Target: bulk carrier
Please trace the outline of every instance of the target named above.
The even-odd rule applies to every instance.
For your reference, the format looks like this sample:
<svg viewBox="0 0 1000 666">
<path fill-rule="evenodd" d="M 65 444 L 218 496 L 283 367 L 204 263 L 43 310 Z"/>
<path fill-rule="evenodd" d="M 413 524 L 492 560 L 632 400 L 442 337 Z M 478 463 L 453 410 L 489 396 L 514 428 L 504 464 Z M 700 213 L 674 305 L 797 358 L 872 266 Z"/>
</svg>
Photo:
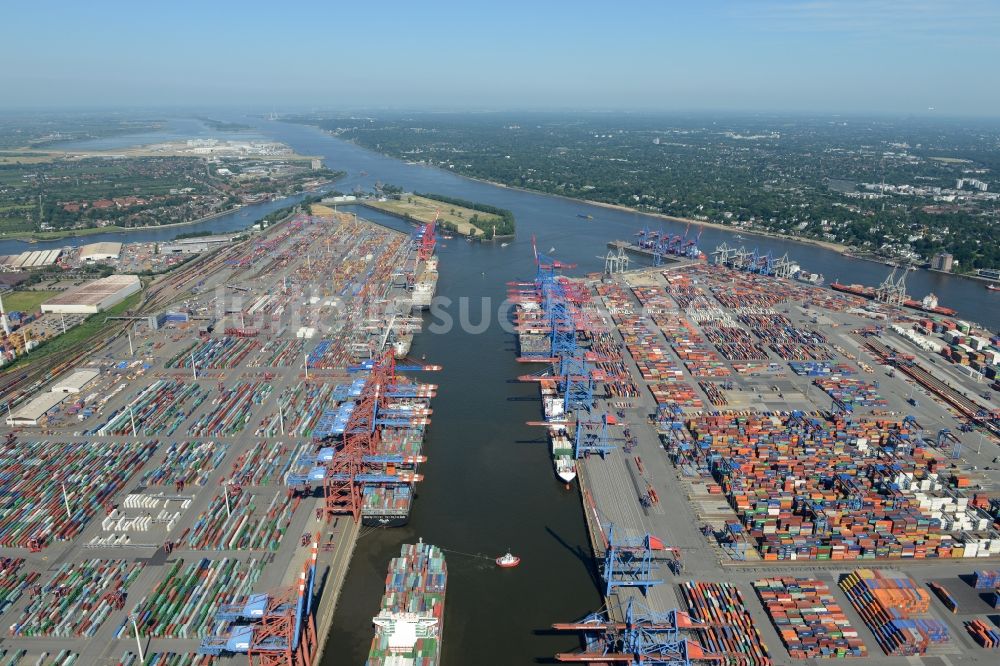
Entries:
<svg viewBox="0 0 1000 666">
<path fill-rule="evenodd" d="M 421 538 L 417 544 L 403 544 L 400 556 L 391 560 L 386 577 L 385 590 L 378 615 L 373 618 L 375 630 L 366 666 L 438 666 L 440 661 L 447 576 L 446 562 L 440 548 L 424 543 Z"/>
</svg>

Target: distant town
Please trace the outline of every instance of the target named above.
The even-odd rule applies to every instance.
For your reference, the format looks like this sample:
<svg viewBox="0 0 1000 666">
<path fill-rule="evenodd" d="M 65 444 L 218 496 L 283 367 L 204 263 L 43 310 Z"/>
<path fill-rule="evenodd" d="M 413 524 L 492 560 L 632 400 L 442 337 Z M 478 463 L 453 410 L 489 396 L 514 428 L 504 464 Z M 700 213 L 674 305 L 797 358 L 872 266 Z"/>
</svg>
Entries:
<svg viewBox="0 0 1000 666">
<path fill-rule="evenodd" d="M 296 155 L 289 147 L 276 142 L 203 139 L 154 144 L 124 151 L 91 151 L 43 152 L 28 150 L 0 152 L 0 238 L 54 238 L 64 235 L 192 222 L 278 197 L 313 190 L 338 178 L 341 174 L 325 168 L 320 160 Z"/>
<path fill-rule="evenodd" d="M 890 263 L 911 264 L 966 274 L 1000 268 L 1000 230 L 999 127 L 990 124 L 831 117 L 724 116 L 497 113 L 493 114 L 419 114 L 358 117 L 302 116 L 292 118 L 380 152 L 485 180 L 705 223 L 825 243 L 851 254 Z"/>
</svg>

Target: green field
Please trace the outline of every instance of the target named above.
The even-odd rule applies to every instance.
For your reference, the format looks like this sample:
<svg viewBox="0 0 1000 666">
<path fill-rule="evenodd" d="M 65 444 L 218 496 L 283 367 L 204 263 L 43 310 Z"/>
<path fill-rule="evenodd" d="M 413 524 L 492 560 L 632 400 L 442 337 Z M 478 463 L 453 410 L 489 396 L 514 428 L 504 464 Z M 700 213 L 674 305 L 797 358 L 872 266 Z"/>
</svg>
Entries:
<svg viewBox="0 0 1000 666">
<path fill-rule="evenodd" d="M 48 300 L 60 292 L 50 291 L 16 291 L 3 295 L 3 304 L 5 311 L 37 312 L 42 303 Z"/>
<path fill-rule="evenodd" d="M 77 344 L 98 336 L 115 323 L 106 321 L 107 317 L 120 315 L 139 303 L 143 295 L 142 291 L 130 296 L 120 303 L 103 312 L 91 315 L 79 325 L 71 329 L 65 333 L 41 343 L 39 347 L 29 353 L 19 357 L 4 370 L 7 370 L 29 362 L 35 362 L 49 355 L 69 348 Z"/>
<path fill-rule="evenodd" d="M 498 225 L 502 222 L 499 217 L 471 209 L 442 202 L 411 194 L 404 194 L 400 200 L 391 200 L 383 201 L 371 200 L 363 202 L 371 207 L 415 220 L 422 223 L 429 223 L 438 213 L 440 225 L 463 235 L 480 237 L 485 232 L 468 221 L 478 215 L 479 226 L 488 228 L 495 221 Z"/>
</svg>

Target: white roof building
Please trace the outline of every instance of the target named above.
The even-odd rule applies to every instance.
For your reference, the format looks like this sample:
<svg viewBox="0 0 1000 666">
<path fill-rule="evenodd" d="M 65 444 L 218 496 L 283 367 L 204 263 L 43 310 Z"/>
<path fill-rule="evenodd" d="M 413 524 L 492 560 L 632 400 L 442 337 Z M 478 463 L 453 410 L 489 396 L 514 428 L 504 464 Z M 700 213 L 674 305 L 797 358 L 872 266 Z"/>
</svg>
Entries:
<svg viewBox="0 0 1000 666">
<path fill-rule="evenodd" d="M 78 369 L 69 375 L 65 375 L 54 382 L 50 387 L 50 391 L 54 393 L 79 393 L 88 384 L 96 378 L 100 374 L 98 370 L 88 369 Z"/>
</svg>

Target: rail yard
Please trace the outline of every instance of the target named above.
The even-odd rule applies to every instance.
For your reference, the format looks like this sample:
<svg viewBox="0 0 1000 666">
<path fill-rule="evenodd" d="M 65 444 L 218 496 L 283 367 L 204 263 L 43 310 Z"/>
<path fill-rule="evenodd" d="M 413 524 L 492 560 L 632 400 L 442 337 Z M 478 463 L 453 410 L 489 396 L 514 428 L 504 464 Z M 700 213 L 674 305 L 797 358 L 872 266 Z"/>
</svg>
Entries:
<svg viewBox="0 0 1000 666">
<path fill-rule="evenodd" d="M 555 483 L 578 483 L 606 606 L 583 619 L 553 618 L 555 630 L 580 633 L 582 650 L 554 656 L 559 662 L 676 664 L 709 663 L 766 665 L 850 658 L 887 664 L 995 663 L 998 632 L 996 569 L 1000 568 L 998 410 L 994 353 L 1000 340 L 966 322 L 919 313 L 769 273 L 761 261 L 734 267 L 708 262 L 691 242 L 644 252 L 658 265 L 628 272 L 622 253 L 642 245 L 614 242 L 605 273 L 580 279 L 562 276 L 571 266 L 536 250 L 536 278 L 509 284 L 524 381 L 539 384 L 544 426 L 551 442 Z M 944 345 L 926 339 L 934 332 L 949 336 Z"/>
<path fill-rule="evenodd" d="M 322 649 L 340 588 L 359 534 L 378 525 L 405 523 L 410 510 L 436 387 L 408 377 L 436 367 L 402 361 L 421 320 L 411 315 L 413 290 L 432 293 L 436 279 L 433 224 L 408 235 L 344 215 L 312 216 L 299 213 L 259 234 L 189 263 L 148 287 L 138 307 L 112 324 L 106 340 L 72 348 L 6 377 L 7 422 L 0 451 L 3 473 L 0 507 L 0 612 L 5 623 L 0 642 L 0 664 L 160 664 L 245 663 L 248 656 L 277 664 L 313 664 Z"/>
</svg>

